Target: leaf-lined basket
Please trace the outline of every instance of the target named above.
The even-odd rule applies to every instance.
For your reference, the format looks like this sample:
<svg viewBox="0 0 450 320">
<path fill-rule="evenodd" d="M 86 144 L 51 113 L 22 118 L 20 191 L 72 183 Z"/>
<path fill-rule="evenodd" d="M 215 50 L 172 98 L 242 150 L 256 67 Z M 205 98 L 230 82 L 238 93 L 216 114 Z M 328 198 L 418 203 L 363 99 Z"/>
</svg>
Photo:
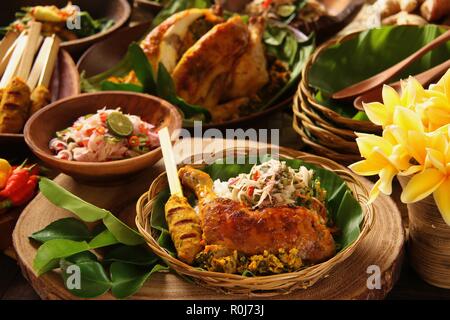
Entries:
<svg viewBox="0 0 450 320">
<path fill-rule="evenodd" d="M 369 231 L 373 220 L 373 206 L 368 204 L 368 191 L 361 183 L 356 176 L 343 167 L 330 160 L 304 153 L 294 158 L 281 152 L 279 157 L 296 166 L 301 165 L 313 167 L 321 179 L 321 184 L 327 190 L 327 210 L 341 228 L 342 232 L 340 237 L 334 239 L 341 248 L 337 254 L 325 262 L 301 269 L 295 272 L 264 276 L 250 276 L 206 271 L 187 264 L 177 259 L 165 222 L 164 211 L 164 205 L 169 195 L 165 172 L 157 177 L 150 187 L 149 191 L 142 195 L 136 206 L 136 225 L 150 248 L 181 276 L 186 276 L 203 286 L 217 290 L 225 293 L 258 297 L 263 297 L 287 294 L 298 289 L 306 289 L 327 275 L 335 265 L 343 261 L 352 254 L 360 242 Z M 221 177 L 222 181 L 235 175 L 237 171 L 248 172 L 253 165 L 241 165 L 215 164 L 207 166 L 203 164 L 193 166 L 203 169 L 209 173 L 213 179 Z M 225 153 L 243 156 L 251 154 L 259 154 L 247 149 L 238 149 Z"/>
</svg>

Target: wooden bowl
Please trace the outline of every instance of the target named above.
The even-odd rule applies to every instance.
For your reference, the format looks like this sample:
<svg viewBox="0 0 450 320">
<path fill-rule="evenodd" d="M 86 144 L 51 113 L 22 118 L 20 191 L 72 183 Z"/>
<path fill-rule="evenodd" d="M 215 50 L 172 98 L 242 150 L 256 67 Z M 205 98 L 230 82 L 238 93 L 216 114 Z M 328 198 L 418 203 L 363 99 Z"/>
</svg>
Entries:
<svg viewBox="0 0 450 320">
<path fill-rule="evenodd" d="M 54 102 L 61 99 L 78 95 L 80 92 L 80 78 L 75 64 L 69 53 L 65 50 L 60 50 L 54 72 L 50 83 L 51 101 Z M 9 142 L 14 141 L 17 143 L 23 143 L 24 135 L 20 134 L 0 133 L 0 142 Z"/>
<path fill-rule="evenodd" d="M 138 41 L 148 33 L 152 23 L 143 23 L 138 25 L 120 30 L 110 37 L 94 45 L 85 52 L 80 58 L 77 63 L 78 71 L 83 74 L 88 78 L 104 72 L 118 64 L 125 55 L 130 44 L 134 41 Z M 291 104 L 293 95 L 287 93 L 284 98 L 280 97 L 279 101 L 263 110 L 258 111 L 240 118 L 219 123 L 202 123 L 202 129 L 215 128 L 223 129 L 228 128 L 234 128 L 246 126 L 251 126 L 254 121 L 260 118 L 280 110 L 285 107 Z M 193 129 L 193 123 L 189 122 L 185 122 L 184 127 L 189 129 Z"/>
<path fill-rule="evenodd" d="M 177 140 L 181 123 L 181 115 L 174 106 L 163 100 L 149 95 L 127 92 L 106 92 L 85 94 L 75 97 L 64 99 L 50 105 L 39 111 L 30 118 L 25 127 L 25 141 L 36 156 L 49 166 L 57 169 L 64 173 L 77 179 L 93 183 L 114 180 L 118 181 L 151 166 L 161 159 L 161 147 L 156 148 L 145 154 L 129 159 L 104 162 L 81 162 L 64 160 L 54 157 L 48 146 L 50 140 L 54 137 L 56 132 L 72 125 L 74 121 L 81 116 L 94 113 L 105 106 L 109 108 L 120 108 L 125 113 L 140 116 L 143 120 L 155 125 L 157 129 L 167 126 L 172 136 L 173 141 Z"/>
<path fill-rule="evenodd" d="M 79 6 L 82 11 L 86 11 L 90 13 L 92 17 L 96 19 L 101 18 L 107 18 L 115 21 L 114 25 L 106 31 L 75 40 L 62 42 L 61 47 L 65 49 L 71 54 L 75 56 L 79 55 L 92 44 L 102 39 L 111 34 L 124 25 L 130 17 L 131 9 L 127 0 L 72 0 L 72 4 Z M 2 25 L 6 25 L 15 20 L 15 13 L 19 11 L 21 7 L 41 5 L 54 5 L 60 8 L 65 6 L 69 0 L 15 0 L 13 1 L 0 1 L 0 21 L 2 21 Z"/>
</svg>

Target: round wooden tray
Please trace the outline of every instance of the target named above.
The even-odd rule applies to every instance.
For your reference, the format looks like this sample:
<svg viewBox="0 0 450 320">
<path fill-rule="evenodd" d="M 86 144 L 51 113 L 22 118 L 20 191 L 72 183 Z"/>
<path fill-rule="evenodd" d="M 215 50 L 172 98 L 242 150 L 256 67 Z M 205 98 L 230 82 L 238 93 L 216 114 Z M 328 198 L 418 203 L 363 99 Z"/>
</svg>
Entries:
<svg viewBox="0 0 450 320">
<path fill-rule="evenodd" d="M 282 295 L 270 298 L 274 299 L 383 299 L 391 289 L 398 277 L 403 257 L 403 251 L 405 238 L 400 213 L 392 199 L 381 195 L 375 202 L 374 222 L 372 228 L 350 257 L 333 269 L 327 277 L 306 290 L 300 290 L 288 295 Z M 42 195 L 38 195 L 26 208 L 19 219 L 13 234 L 14 245 L 22 272 L 42 299 L 78 299 L 64 288 L 60 275 L 56 272 L 50 272 L 38 278 L 31 267 L 37 248 L 28 240 L 28 236 L 34 232 L 43 228 L 53 221 L 65 217 L 72 216 L 67 211 L 57 208 L 46 200 Z M 132 183 L 108 187 L 85 186 L 78 183 L 68 176 L 60 175 L 55 180 L 61 185 L 87 201 L 111 210 L 128 223 L 134 221 L 136 198 L 149 188 L 151 181 L 164 169 L 161 161 L 138 177 Z M 215 291 L 190 283 L 171 273 L 161 273 L 152 276 L 143 287 L 132 299 L 236 299 L 236 296 L 220 294 Z M 200 142 L 196 140 L 186 139 L 180 142 L 180 159 L 185 159 Z M 367 285 L 371 273 L 367 273 L 374 266 L 379 267 L 381 284 L 380 289 L 369 289 Z M 304 153 L 290 149 L 281 148 L 282 153 L 292 156 L 297 156 Z M 223 140 L 217 139 L 207 145 L 210 151 L 212 144 L 223 145 Z M 104 295 L 99 299 L 114 299 L 109 293 Z M 370 181 L 362 179 L 363 183 L 371 187 Z"/>
</svg>

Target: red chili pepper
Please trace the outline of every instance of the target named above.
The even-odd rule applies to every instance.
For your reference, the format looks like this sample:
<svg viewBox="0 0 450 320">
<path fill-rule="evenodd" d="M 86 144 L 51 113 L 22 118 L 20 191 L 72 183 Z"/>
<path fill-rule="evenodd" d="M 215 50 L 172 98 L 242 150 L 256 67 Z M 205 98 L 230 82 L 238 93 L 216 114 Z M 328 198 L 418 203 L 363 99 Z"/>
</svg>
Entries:
<svg viewBox="0 0 450 320">
<path fill-rule="evenodd" d="M 260 172 L 258 171 L 256 171 L 253 175 L 253 177 L 252 177 L 254 181 L 257 181 L 258 180 L 260 176 Z"/>
<path fill-rule="evenodd" d="M 14 169 L 5 187 L 1 192 L 0 190 L 0 198 L 9 198 L 26 184 L 30 176 L 30 171 L 28 168 L 24 168 L 23 165 L 20 166 Z"/>
<path fill-rule="evenodd" d="M 262 7 L 266 9 L 271 5 L 272 1 L 273 0 L 264 0 L 263 4 L 262 2 Z"/>
<path fill-rule="evenodd" d="M 100 118 L 102 122 L 106 122 L 107 118 L 108 115 L 104 112 L 100 113 Z"/>
<path fill-rule="evenodd" d="M 139 137 L 135 136 L 131 136 L 128 141 L 129 145 L 132 147 L 136 147 L 140 145 Z"/>
<path fill-rule="evenodd" d="M 96 128 L 96 133 L 100 135 L 104 135 L 105 133 L 105 128 L 102 126 L 100 126 Z"/>
<path fill-rule="evenodd" d="M 30 201 L 33 197 L 36 189 L 39 178 L 37 175 L 31 175 L 24 185 L 7 199 L 0 202 L 0 209 L 9 208 L 15 206 L 20 206 L 25 204 Z"/>
<path fill-rule="evenodd" d="M 253 196 L 253 195 L 255 188 L 254 186 L 250 186 L 248 189 L 247 193 L 249 197 Z"/>
</svg>

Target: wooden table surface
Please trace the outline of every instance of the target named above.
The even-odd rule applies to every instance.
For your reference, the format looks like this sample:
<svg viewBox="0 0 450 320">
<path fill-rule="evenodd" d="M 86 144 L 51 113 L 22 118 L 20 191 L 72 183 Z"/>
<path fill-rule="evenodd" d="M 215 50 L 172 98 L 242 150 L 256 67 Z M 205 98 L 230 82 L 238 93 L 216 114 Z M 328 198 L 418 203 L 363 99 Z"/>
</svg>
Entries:
<svg viewBox="0 0 450 320">
<path fill-rule="evenodd" d="M 407 253 L 406 255 L 400 278 L 397 283 L 389 294 L 387 299 L 391 300 L 402 299 L 450 299 L 450 290 L 442 289 L 434 287 L 424 282 L 414 271 L 410 266 Z M 15 260 L 1 253 L 0 254 L 0 300 L 36 300 L 40 299 L 39 297 L 22 275 L 20 270 Z M 280 144 L 283 146 L 299 149 L 299 138 L 291 128 L 292 118 L 289 111 L 287 112 L 281 112 L 275 115 L 259 120 L 251 127 L 260 128 L 275 128 L 280 130 Z M 130 24 L 151 19 L 151 14 L 143 10 L 134 8 Z M 407 214 L 404 205 L 399 204 L 406 226 L 407 224 Z"/>
</svg>

